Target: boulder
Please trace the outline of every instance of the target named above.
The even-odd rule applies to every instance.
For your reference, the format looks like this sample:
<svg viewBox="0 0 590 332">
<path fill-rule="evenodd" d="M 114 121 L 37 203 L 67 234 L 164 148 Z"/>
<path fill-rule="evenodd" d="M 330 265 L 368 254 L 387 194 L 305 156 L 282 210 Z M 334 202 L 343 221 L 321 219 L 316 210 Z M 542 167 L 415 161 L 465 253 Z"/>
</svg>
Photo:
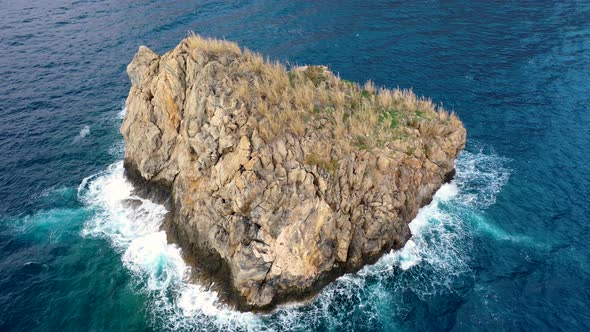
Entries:
<svg viewBox="0 0 590 332">
<path fill-rule="evenodd" d="M 127 69 L 132 84 L 126 103 L 127 111 L 121 129 L 125 143 L 125 167 L 129 176 L 144 194 L 151 188 L 163 195 L 171 210 L 165 226 L 172 240 L 179 244 L 187 261 L 221 285 L 225 299 L 239 310 L 269 310 L 282 303 L 308 298 L 342 274 L 356 271 L 393 249 L 400 249 L 411 236 L 408 224 L 453 172 L 455 160 L 465 144 L 466 131 L 457 117 L 438 108 L 426 99 L 416 97 L 411 91 L 379 89 L 369 82 L 363 86 L 343 80 L 323 66 L 309 66 L 287 69 L 279 63 L 269 61 L 230 42 L 192 35 L 161 57 L 142 45 Z"/>
</svg>

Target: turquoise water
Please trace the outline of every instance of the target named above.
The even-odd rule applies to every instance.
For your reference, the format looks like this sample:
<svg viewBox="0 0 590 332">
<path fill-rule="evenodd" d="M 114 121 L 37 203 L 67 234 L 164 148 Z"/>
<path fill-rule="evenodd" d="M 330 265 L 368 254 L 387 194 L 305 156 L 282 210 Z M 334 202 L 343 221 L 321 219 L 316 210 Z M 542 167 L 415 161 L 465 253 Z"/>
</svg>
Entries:
<svg viewBox="0 0 590 332">
<path fill-rule="evenodd" d="M 209 1 L 175 4 L 155 2 L 79 1 L 0 2 L 0 331 L 134 331 L 319 330 L 342 331 L 481 330 L 590 331 L 590 167 L 587 162 L 590 146 L 590 6 L 586 1 L 540 1 L 515 3 L 454 1 L 308 2 L 259 1 L 226 3 Z M 346 79 L 360 82 L 371 79 L 381 86 L 411 88 L 459 114 L 468 131 L 468 146 L 458 159 L 456 180 L 444 186 L 411 224 L 413 238 L 401 251 L 385 255 L 377 264 L 343 277 L 322 291 L 311 303 L 285 308 L 267 316 L 235 312 L 218 303 L 215 292 L 184 282 L 188 267 L 182 261 L 179 247 L 167 244 L 159 229 L 165 209 L 148 201 L 138 210 L 121 205 L 133 190 L 122 174 L 122 139 L 118 132 L 130 83 L 124 69 L 141 43 L 163 54 L 191 31 L 232 40 L 268 56 L 295 64 L 326 64 Z"/>
</svg>

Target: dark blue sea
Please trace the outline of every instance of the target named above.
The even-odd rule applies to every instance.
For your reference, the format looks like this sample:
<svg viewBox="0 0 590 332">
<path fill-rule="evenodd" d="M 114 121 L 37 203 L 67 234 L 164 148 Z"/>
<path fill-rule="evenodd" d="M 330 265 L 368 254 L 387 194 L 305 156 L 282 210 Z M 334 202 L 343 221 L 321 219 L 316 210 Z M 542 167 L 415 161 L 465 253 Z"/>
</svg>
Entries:
<svg viewBox="0 0 590 332">
<path fill-rule="evenodd" d="M 222 1 L 0 1 L 0 331 L 536 331 L 590 331 L 590 1 Z M 348 80 L 363 82 L 370 79 L 381 86 L 411 88 L 458 114 L 468 130 L 468 143 L 457 162 L 455 180 L 443 187 L 411 224 L 413 239 L 400 251 L 387 254 L 377 264 L 341 278 L 322 291 L 311 303 L 283 308 L 267 316 L 235 312 L 218 301 L 216 292 L 185 282 L 186 267 L 179 248 L 166 242 L 165 234 L 159 230 L 165 208 L 149 203 L 141 214 L 126 209 L 120 201 L 132 195 L 132 186 L 124 179 L 122 166 L 123 142 L 118 130 L 125 112 L 124 102 L 130 86 L 125 70 L 140 44 L 162 53 L 172 48 L 191 31 L 229 40 L 289 64 L 325 64 Z"/>
</svg>

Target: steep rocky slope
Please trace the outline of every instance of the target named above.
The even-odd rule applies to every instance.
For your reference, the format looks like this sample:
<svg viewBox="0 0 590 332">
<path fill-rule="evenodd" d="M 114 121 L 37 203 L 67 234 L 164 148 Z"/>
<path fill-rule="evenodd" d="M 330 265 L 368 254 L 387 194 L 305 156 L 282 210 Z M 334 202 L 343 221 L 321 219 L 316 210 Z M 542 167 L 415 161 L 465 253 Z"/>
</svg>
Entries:
<svg viewBox="0 0 590 332">
<path fill-rule="evenodd" d="M 169 195 L 173 212 L 167 224 L 167 230 L 183 249 L 186 259 L 222 285 L 228 300 L 242 310 L 267 310 L 280 303 L 309 296 L 343 273 L 355 271 L 390 250 L 401 248 L 410 236 L 408 224 L 442 184 L 452 176 L 455 160 L 465 143 L 466 132 L 459 119 L 408 91 L 377 89 L 369 82 L 362 87 L 341 79 L 322 66 L 300 67 L 287 71 L 283 65 L 265 60 L 259 55 L 239 48 L 236 44 L 192 35 L 161 57 L 142 45 L 127 69 L 132 85 L 126 104 L 127 112 L 121 128 L 125 143 L 125 166 L 129 177 L 144 189 L 157 189 L 164 196 Z"/>
</svg>

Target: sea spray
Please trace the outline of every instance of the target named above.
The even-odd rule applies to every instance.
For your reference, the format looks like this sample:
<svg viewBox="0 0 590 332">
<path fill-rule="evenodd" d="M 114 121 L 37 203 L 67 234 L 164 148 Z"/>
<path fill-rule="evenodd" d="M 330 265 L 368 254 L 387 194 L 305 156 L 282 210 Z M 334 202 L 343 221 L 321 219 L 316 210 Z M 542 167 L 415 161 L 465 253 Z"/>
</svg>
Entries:
<svg viewBox="0 0 590 332">
<path fill-rule="evenodd" d="M 82 236 L 102 237 L 108 239 L 122 254 L 123 263 L 143 284 L 146 291 L 150 292 L 157 304 L 154 308 L 158 315 L 165 311 L 173 325 L 184 317 L 213 316 L 217 326 L 223 326 L 228 319 L 233 321 L 235 317 L 241 317 L 240 321 L 244 321 L 244 317 L 255 317 L 251 314 L 236 312 L 228 309 L 218 301 L 218 297 L 216 293 L 201 286 L 187 283 L 187 279 L 190 274 L 190 268 L 183 260 L 180 248 L 175 244 L 168 244 L 165 232 L 160 229 L 167 211 L 165 207 L 134 195 L 132 184 L 125 178 L 122 160 L 109 166 L 106 171 L 85 178 L 78 189 L 78 195 L 81 201 L 95 211 L 95 215 L 87 222 L 82 232 Z M 170 299 L 170 295 L 176 296 Z"/>
<path fill-rule="evenodd" d="M 259 315 L 234 311 L 219 301 L 217 293 L 203 286 L 188 283 L 190 268 L 183 260 L 180 248 L 166 241 L 166 234 L 159 229 L 167 212 L 164 207 L 133 195 L 133 185 L 125 178 L 122 162 L 114 163 L 104 172 L 85 178 L 78 190 L 79 197 L 95 214 L 85 225 L 82 235 L 107 238 L 121 254 L 122 262 L 135 276 L 153 302 L 148 305 L 153 314 L 154 323 L 171 330 L 201 328 L 225 330 L 304 330 L 328 323 L 333 328 L 342 328 L 342 315 L 349 310 L 361 310 L 369 325 L 387 319 L 399 319 L 408 314 L 400 301 L 404 301 L 400 295 L 409 291 L 423 301 L 436 294 L 453 292 L 453 281 L 469 274 L 469 241 L 473 216 L 479 214 L 479 210 L 493 203 L 496 195 L 508 178 L 509 170 L 504 167 L 505 161 L 494 154 L 476 153 L 465 151 L 457 161 L 457 175 L 453 182 L 443 185 L 428 206 L 423 207 L 410 225 L 413 235 L 404 248 L 385 255 L 375 264 L 367 266 L 355 274 L 344 275 L 327 287 L 311 303 L 282 306 L 271 314 Z M 395 307 L 392 318 L 387 317 L 383 305 Z"/>
</svg>

